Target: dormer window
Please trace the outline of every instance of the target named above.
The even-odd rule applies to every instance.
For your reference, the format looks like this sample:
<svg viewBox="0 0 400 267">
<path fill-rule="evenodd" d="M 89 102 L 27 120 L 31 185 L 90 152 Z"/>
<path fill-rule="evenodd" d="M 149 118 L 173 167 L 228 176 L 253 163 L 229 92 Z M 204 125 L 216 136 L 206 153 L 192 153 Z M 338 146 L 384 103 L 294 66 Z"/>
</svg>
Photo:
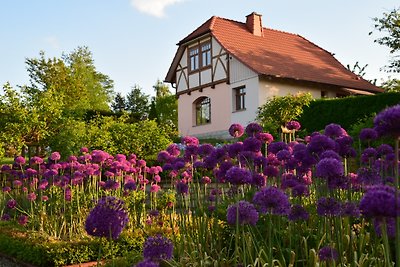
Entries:
<svg viewBox="0 0 400 267">
<path fill-rule="evenodd" d="M 200 70 L 200 68 L 205 68 L 211 66 L 212 55 L 211 54 L 211 43 L 210 41 L 206 41 L 199 44 L 195 46 L 189 48 L 189 53 L 188 51 L 189 59 L 189 70 L 192 72 Z"/>
</svg>

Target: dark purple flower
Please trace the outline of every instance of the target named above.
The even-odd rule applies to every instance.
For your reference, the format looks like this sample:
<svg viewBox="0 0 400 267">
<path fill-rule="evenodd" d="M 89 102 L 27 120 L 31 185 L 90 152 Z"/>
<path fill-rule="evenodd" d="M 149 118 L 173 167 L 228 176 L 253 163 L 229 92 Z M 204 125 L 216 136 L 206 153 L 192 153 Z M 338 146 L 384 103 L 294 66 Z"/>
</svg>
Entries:
<svg viewBox="0 0 400 267">
<path fill-rule="evenodd" d="M 270 213 L 274 214 L 283 215 L 287 214 L 290 210 L 290 205 L 288 196 L 284 192 L 279 189 L 275 187 L 266 187 L 255 193 L 253 198 L 253 202 L 261 213 Z"/>
<path fill-rule="evenodd" d="M 107 190 L 115 190 L 119 188 L 120 187 L 120 183 L 119 182 L 112 179 L 110 179 L 106 181 L 104 185 L 104 189 Z"/>
<path fill-rule="evenodd" d="M 235 167 L 231 167 L 226 173 L 226 181 L 232 184 L 238 185 L 243 184 L 248 184 L 252 182 L 252 175 L 250 171 L 249 170 L 234 166 Z"/>
<path fill-rule="evenodd" d="M 316 176 L 324 178 L 328 178 L 342 176 L 344 172 L 344 168 L 342 162 L 334 158 L 323 158 L 317 163 L 316 168 Z"/>
<path fill-rule="evenodd" d="M 341 209 L 341 204 L 337 199 L 330 197 L 324 198 L 326 197 L 321 197 L 317 202 L 317 214 L 321 216 L 335 216 L 340 215 Z"/>
<path fill-rule="evenodd" d="M 237 138 L 241 137 L 243 135 L 244 131 L 244 127 L 240 124 L 232 124 L 229 128 L 229 133 L 232 137 Z"/>
<path fill-rule="evenodd" d="M 289 160 L 291 157 L 291 153 L 287 150 L 280 150 L 277 154 L 276 152 L 276 156 L 278 160 L 283 161 Z"/>
<path fill-rule="evenodd" d="M 100 237 L 112 238 L 112 239 L 116 240 L 119 236 L 129 220 L 128 213 L 125 208 L 124 201 L 117 198 L 111 196 L 107 196 L 100 199 L 97 204 L 90 212 L 86 220 L 85 229 L 89 235 Z"/>
<path fill-rule="evenodd" d="M 376 159 L 377 153 L 377 151 L 373 148 L 367 148 L 362 152 L 361 157 L 361 161 L 364 163 L 368 163 L 372 162 Z"/>
<path fill-rule="evenodd" d="M 360 183 L 364 185 L 375 185 L 383 183 L 382 178 L 378 170 L 374 168 L 370 168 L 362 167 L 358 169 L 357 174 L 357 181 Z"/>
<path fill-rule="evenodd" d="M 136 184 L 134 180 L 129 180 L 131 181 L 127 181 L 124 185 L 124 190 L 127 191 L 131 191 L 136 190 Z"/>
<path fill-rule="evenodd" d="M 17 205 L 17 201 L 15 199 L 11 199 L 7 201 L 7 207 L 10 209 L 15 209 Z"/>
<path fill-rule="evenodd" d="M 390 154 L 393 154 L 394 153 L 394 149 L 389 145 L 387 144 L 383 144 L 379 146 L 376 149 L 377 155 L 380 157 L 384 157 Z"/>
<path fill-rule="evenodd" d="M 175 157 L 179 156 L 181 152 L 180 148 L 177 144 L 173 143 L 174 144 L 169 145 L 166 150 L 167 150 L 167 151 L 171 156 Z"/>
<path fill-rule="evenodd" d="M 17 156 L 14 160 L 15 164 L 20 165 L 24 165 L 26 162 L 25 158 L 21 156 Z"/>
<path fill-rule="evenodd" d="M 170 154 L 166 151 L 160 151 L 157 156 L 157 161 L 163 163 L 165 163 L 170 162 L 171 158 L 172 158 Z"/>
<path fill-rule="evenodd" d="M 334 123 L 331 123 L 325 127 L 324 134 L 325 135 L 333 139 L 337 139 L 336 138 L 348 135 L 346 131 L 339 125 Z"/>
<path fill-rule="evenodd" d="M 1 218 L 0 220 L 3 221 L 10 221 L 11 220 L 11 216 L 9 214 L 5 213 L 4 213 Z"/>
<path fill-rule="evenodd" d="M 35 193 L 33 192 L 29 193 L 28 192 L 27 199 L 27 200 L 31 202 L 35 201 L 37 197 Z"/>
<path fill-rule="evenodd" d="M 187 195 L 189 190 L 188 184 L 182 181 L 178 181 L 178 183 L 176 185 L 176 189 L 178 194 L 185 195 Z"/>
<path fill-rule="evenodd" d="M 30 163 L 31 165 L 42 164 L 44 162 L 43 159 L 37 156 L 35 156 L 30 159 Z"/>
<path fill-rule="evenodd" d="M 254 173 L 252 177 L 252 184 L 258 186 L 258 187 L 262 187 L 266 185 L 266 177 L 263 175 L 258 173 Z"/>
<path fill-rule="evenodd" d="M 7 186 L 4 186 L 2 189 L 3 192 L 10 192 L 11 191 L 11 187 Z"/>
<path fill-rule="evenodd" d="M 152 236 L 148 237 L 144 243 L 143 248 L 143 255 L 145 259 L 150 259 L 155 261 L 164 260 L 168 260 L 172 258 L 173 254 L 173 244 L 171 240 L 161 235 L 155 235 L 157 236 Z"/>
<path fill-rule="evenodd" d="M 25 226 L 28 222 L 28 216 L 24 215 L 20 215 L 18 218 L 18 223 L 23 226 Z"/>
<path fill-rule="evenodd" d="M 312 136 L 310 142 L 307 146 L 307 151 L 311 154 L 319 154 L 327 150 L 335 150 L 336 146 L 335 141 L 324 135 L 319 134 Z"/>
<path fill-rule="evenodd" d="M 299 183 L 293 187 L 292 188 L 292 195 L 293 197 L 297 197 L 308 196 L 310 192 L 309 193 L 309 189 L 307 185 L 302 183 Z"/>
<path fill-rule="evenodd" d="M 264 174 L 269 177 L 277 177 L 279 174 L 279 169 L 277 167 L 270 165 L 269 165 L 264 168 L 263 173 Z"/>
<path fill-rule="evenodd" d="M 353 142 L 353 138 L 350 136 L 342 136 L 335 139 L 335 140 L 337 147 L 337 151 L 339 155 L 346 158 L 355 157 L 357 153 L 356 152 L 354 148 L 352 146 Z"/>
<path fill-rule="evenodd" d="M 252 225 L 256 225 L 257 222 L 259 217 L 258 213 L 253 204 L 250 203 L 246 201 L 240 201 L 237 203 L 229 206 L 227 210 L 227 220 L 228 224 L 232 225 L 236 225 L 236 223 L 243 225 L 248 224 Z"/>
<path fill-rule="evenodd" d="M 396 227 L 395 222 L 396 224 L 395 218 L 389 217 L 385 217 L 387 218 L 375 218 L 374 221 L 374 226 L 375 232 L 378 236 L 382 236 L 382 231 L 383 227 L 386 227 L 386 232 L 388 236 L 388 237 L 393 238 L 396 236 Z"/>
<path fill-rule="evenodd" d="M 385 185 L 377 185 L 369 187 L 362 198 L 360 202 L 359 208 L 362 214 L 366 217 L 370 218 L 391 217 L 395 217 L 399 215 L 399 210 L 396 211 L 396 206 L 400 207 L 400 203 L 398 198 L 396 202 L 395 195 L 395 190 L 393 187 Z"/>
<path fill-rule="evenodd" d="M 274 138 L 270 133 L 265 133 L 261 132 L 256 134 L 256 138 L 262 142 L 263 143 L 267 144 L 271 144 L 273 142 Z"/>
<path fill-rule="evenodd" d="M 243 142 L 243 149 L 244 151 L 259 152 L 261 149 L 262 144 L 261 143 L 257 138 L 253 137 L 247 137 Z"/>
<path fill-rule="evenodd" d="M 339 255 L 336 249 L 330 246 L 325 246 L 320 249 L 318 254 L 320 261 L 335 261 L 338 259 Z"/>
<path fill-rule="evenodd" d="M 258 133 L 262 132 L 263 130 L 262 126 L 257 123 L 253 122 L 254 123 L 250 123 L 246 126 L 245 131 L 248 137 L 253 137 Z"/>
<path fill-rule="evenodd" d="M 284 142 L 278 141 L 279 142 L 274 142 L 269 145 L 268 148 L 268 152 L 271 153 L 276 154 L 280 151 L 283 150 L 287 150 L 289 149 L 288 145 Z"/>
<path fill-rule="evenodd" d="M 358 207 L 357 203 L 351 202 L 346 202 L 341 205 L 341 215 L 344 217 L 352 217 L 356 218 L 360 217 L 360 211 Z"/>
<path fill-rule="evenodd" d="M 339 161 L 341 161 L 342 160 L 339 154 L 332 150 L 327 150 L 323 152 L 322 152 L 320 156 L 320 159 L 327 158 L 333 158 Z"/>
<path fill-rule="evenodd" d="M 292 206 L 288 215 L 288 219 L 291 221 L 306 220 L 310 219 L 309 218 L 309 214 L 305 208 L 302 206 L 297 204 Z"/>
<path fill-rule="evenodd" d="M 68 186 L 66 189 L 65 187 L 64 196 L 65 200 L 69 202 L 72 200 L 72 192 L 70 188 Z"/>
<path fill-rule="evenodd" d="M 387 135 L 391 136 L 398 137 L 400 136 L 400 105 L 397 105 L 387 108 L 379 113 L 374 119 L 374 128 L 378 133 L 381 136 Z"/>
<path fill-rule="evenodd" d="M 134 267 L 159 267 L 159 263 L 157 262 L 155 262 L 150 259 L 144 259 L 144 260 L 136 264 Z"/>
<path fill-rule="evenodd" d="M 243 143 L 241 142 L 238 142 L 231 144 L 227 147 L 228 155 L 232 158 L 234 158 L 238 156 L 241 151 L 242 153 L 243 149 Z"/>
<path fill-rule="evenodd" d="M 301 124 L 297 121 L 291 121 L 286 124 L 286 128 L 289 130 L 293 130 L 297 131 L 301 128 Z"/>
<path fill-rule="evenodd" d="M 199 146 L 197 152 L 200 156 L 204 157 L 209 155 L 213 152 L 214 148 L 214 146 L 210 144 L 203 144 Z"/>
<path fill-rule="evenodd" d="M 359 137 L 361 141 L 370 141 L 374 140 L 378 138 L 378 134 L 376 130 L 371 128 L 365 128 L 360 131 Z"/>
</svg>

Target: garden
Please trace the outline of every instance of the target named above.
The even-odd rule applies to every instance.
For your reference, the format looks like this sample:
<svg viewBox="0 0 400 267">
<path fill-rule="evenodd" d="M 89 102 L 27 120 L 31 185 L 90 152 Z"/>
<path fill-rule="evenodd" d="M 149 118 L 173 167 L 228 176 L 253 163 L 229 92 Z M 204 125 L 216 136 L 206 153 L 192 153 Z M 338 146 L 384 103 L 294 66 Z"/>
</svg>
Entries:
<svg viewBox="0 0 400 267">
<path fill-rule="evenodd" d="M 260 124 L 254 122 L 247 125 L 233 124 L 228 130 L 233 139 L 223 144 L 203 143 L 191 136 L 183 137 L 180 143 L 172 143 L 159 152 L 156 160 L 147 161 L 134 154 L 110 154 L 106 151 L 82 147 L 79 152 L 64 159 L 58 151 L 52 152 L 45 157 L 34 156 L 28 159 L 21 156 L 15 157 L 12 163 L 1 165 L 0 176 L 1 189 L 0 196 L 0 252 L 35 266 L 65 266 L 93 261 L 98 266 L 364 266 L 393 266 L 400 261 L 399 178 L 398 174 L 400 123 L 400 104 L 383 110 L 374 117 L 374 127 L 361 129 L 357 137 L 352 137 L 339 124 L 330 123 L 322 130 L 299 138 L 300 124 L 297 120 L 286 123 L 286 132 L 281 140 L 266 132 Z"/>
</svg>

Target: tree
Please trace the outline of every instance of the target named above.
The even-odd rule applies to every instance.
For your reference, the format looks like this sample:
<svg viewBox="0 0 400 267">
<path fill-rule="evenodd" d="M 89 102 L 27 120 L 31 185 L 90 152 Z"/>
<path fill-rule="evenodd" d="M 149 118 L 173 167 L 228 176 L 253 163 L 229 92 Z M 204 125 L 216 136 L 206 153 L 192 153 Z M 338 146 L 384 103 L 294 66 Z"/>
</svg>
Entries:
<svg viewBox="0 0 400 267">
<path fill-rule="evenodd" d="M 120 113 L 126 110 L 126 101 L 125 99 L 120 92 L 118 92 L 115 97 L 113 103 L 111 105 L 113 112 Z"/>
<path fill-rule="evenodd" d="M 151 105 L 152 117 L 156 117 L 157 122 L 161 124 L 168 124 L 177 128 L 178 106 L 176 97 L 169 91 L 169 87 L 158 79 L 156 83 L 153 87 L 156 93 L 156 95 L 152 100 L 154 107 Z"/>
<path fill-rule="evenodd" d="M 141 87 L 137 85 L 135 85 L 128 94 L 127 96 L 127 100 L 126 105 L 127 109 L 133 118 L 137 120 L 141 120 L 146 118 L 148 117 L 149 109 L 149 95 L 144 94 Z"/>
<path fill-rule="evenodd" d="M 381 45 L 384 45 L 390 48 L 390 52 L 393 56 L 386 68 L 387 72 L 400 72 L 400 58 L 398 54 L 400 50 L 400 8 L 395 8 L 389 12 L 384 12 L 382 18 L 374 18 L 375 23 L 374 28 L 380 32 L 385 34 L 384 36 L 376 39 L 375 42 Z M 372 34 L 372 32 L 369 33 Z"/>
<path fill-rule="evenodd" d="M 381 84 L 381 86 L 385 91 L 386 92 L 400 92 L 400 80 L 398 79 L 390 79 Z"/>
<path fill-rule="evenodd" d="M 156 98 L 158 98 L 166 96 L 171 95 L 168 85 L 167 85 L 158 79 L 156 83 L 153 87 L 156 93 Z"/>
</svg>

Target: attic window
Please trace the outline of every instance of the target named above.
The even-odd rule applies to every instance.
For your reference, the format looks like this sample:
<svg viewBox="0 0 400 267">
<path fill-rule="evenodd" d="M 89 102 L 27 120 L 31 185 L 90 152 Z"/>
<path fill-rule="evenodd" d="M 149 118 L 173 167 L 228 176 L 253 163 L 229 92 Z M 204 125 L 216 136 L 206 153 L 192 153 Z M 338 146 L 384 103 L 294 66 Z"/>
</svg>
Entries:
<svg viewBox="0 0 400 267">
<path fill-rule="evenodd" d="M 199 51 L 198 47 L 193 47 L 195 48 L 191 48 L 189 52 L 190 64 L 190 69 L 191 71 L 195 71 L 195 70 L 199 69 Z"/>
<path fill-rule="evenodd" d="M 192 72 L 200 70 L 200 68 L 205 68 L 211 66 L 211 61 L 212 57 L 211 52 L 211 43 L 212 42 L 208 41 L 207 42 L 203 42 L 193 47 L 189 48 L 188 56 L 189 56 L 188 60 L 189 70 Z"/>
</svg>

